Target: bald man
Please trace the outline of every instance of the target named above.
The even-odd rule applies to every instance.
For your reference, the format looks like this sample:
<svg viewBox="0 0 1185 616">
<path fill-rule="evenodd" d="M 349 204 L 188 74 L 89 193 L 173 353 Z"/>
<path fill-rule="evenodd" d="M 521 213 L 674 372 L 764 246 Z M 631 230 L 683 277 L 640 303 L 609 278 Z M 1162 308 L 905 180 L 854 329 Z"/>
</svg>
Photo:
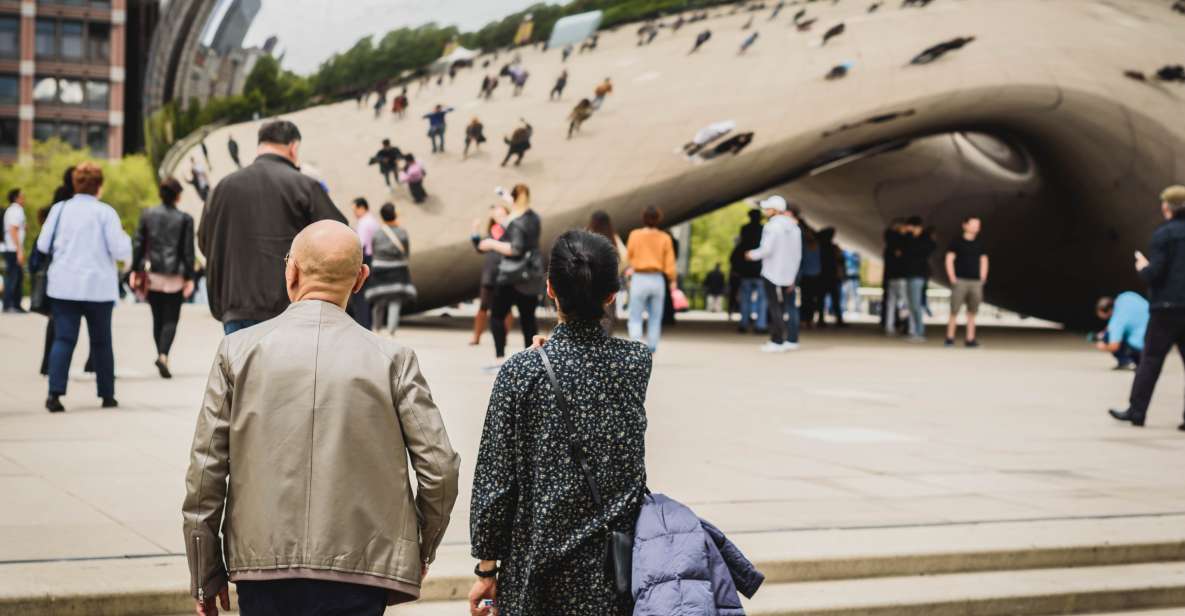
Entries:
<svg viewBox="0 0 1185 616">
<path fill-rule="evenodd" d="M 357 325 L 344 310 L 350 294 L 360 288 L 368 275 L 357 236 L 349 227 L 332 220 L 306 226 L 293 240 L 284 271 L 290 306 L 278 317 L 226 336 L 217 353 L 197 421 L 183 507 L 184 535 L 197 615 L 212 615 L 229 608 L 228 582 L 236 583 L 242 615 L 382 614 L 387 605 L 415 600 L 446 529 L 457 494 L 459 461 L 414 353 L 390 339 L 378 337 Z M 408 459 L 418 482 L 413 496 Z"/>
</svg>

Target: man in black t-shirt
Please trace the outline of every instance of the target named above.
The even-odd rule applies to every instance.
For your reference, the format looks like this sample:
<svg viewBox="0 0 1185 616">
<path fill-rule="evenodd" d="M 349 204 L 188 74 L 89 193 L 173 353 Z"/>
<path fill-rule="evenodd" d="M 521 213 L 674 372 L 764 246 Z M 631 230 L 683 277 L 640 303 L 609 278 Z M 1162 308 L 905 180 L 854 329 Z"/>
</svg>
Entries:
<svg viewBox="0 0 1185 616">
<path fill-rule="evenodd" d="M 963 234 L 951 242 L 945 258 L 945 268 L 952 290 L 950 304 L 950 318 L 948 324 L 945 346 L 954 346 L 959 311 L 965 304 L 967 308 L 967 325 L 965 343 L 968 348 L 978 347 L 975 319 L 979 307 L 983 299 L 983 288 L 988 276 L 989 260 L 982 243 L 978 238 L 981 226 L 980 218 L 972 216 L 964 219 L 962 226 Z"/>
<path fill-rule="evenodd" d="M 390 139 L 382 139 L 382 148 L 374 155 L 370 161 L 372 165 L 377 164 L 387 186 L 391 187 L 392 176 L 394 176 L 395 183 L 399 184 L 399 173 L 398 164 L 400 160 L 404 158 L 402 151 L 399 148 L 392 145 Z"/>
</svg>

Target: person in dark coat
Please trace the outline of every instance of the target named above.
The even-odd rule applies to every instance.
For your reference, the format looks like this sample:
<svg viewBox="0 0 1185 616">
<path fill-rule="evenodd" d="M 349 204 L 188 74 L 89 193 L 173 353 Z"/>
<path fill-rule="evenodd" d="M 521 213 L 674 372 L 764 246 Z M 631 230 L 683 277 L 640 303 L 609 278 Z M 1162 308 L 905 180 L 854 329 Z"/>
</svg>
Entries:
<svg viewBox="0 0 1185 616">
<path fill-rule="evenodd" d="M 225 177 L 215 188 L 203 211 L 198 231 L 198 245 L 207 262 L 208 298 L 212 316 L 223 323 L 224 332 L 228 334 L 277 316 L 287 308 L 289 300 L 284 277 L 285 257 L 294 237 L 309 224 L 326 219 L 347 223 L 318 181 L 301 173 L 298 166 L 301 135 L 295 124 L 283 119 L 266 123 L 260 128 L 257 157 L 252 164 Z"/>
<path fill-rule="evenodd" d="M 237 169 L 242 167 L 240 160 L 240 150 L 238 142 L 234 138 L 233 136 L 228 136 L 228 152 Z"/>
<path fill-rule="evenodd" d="M 1149 405 L 1166 356 L 1173 346 L 1185 357 L 1185 186 L 1178 185 L 1167 188 L 1161 195 L 1161 210 L 1166 221 L 1159 226 L 1153 234 L 1147 256 L 1137 250 L 1135 267 L 1149 289 L 1149 317 L 1143 354 L 1132 385 L 1128 409 L 1123 411 L 1111 410 L 1110 415 L 1118 420 L 1129 422 L 1135 426 L 1143 426 Z M 1177 429 L 1185 432 L 1185 420 Z"/>
<path fill-rule="evenodd" d="M 397 147 L 392 145 L 390 139 L 382 139 L 382 146 L 370 160 L 369 164 L 378 166 L 380 174 L 382 175 L 386 184 L 390 188 L 392 185 L 392 175 L 396 184 L 400 183 L 398 163 L 403 157 L 402 151 Z"/>
<path fill-rule="evenodd" d="M 551 252 L 546 294 L 557 302 L 559 323 L 540 351 L 517 353 L 504 364 L 493 386 L 475 467 L 470 520 L 470 541 L 479 576 L 468 596 L 471 615 L 490 616 L 492 609 L 481 605 L 482 600 L 495 600 L 499 614 L 630 616 L 632 608 L 617 601 L 613 582 L 604 567 L 605 528 L 626 532 L 633 531 L 646 487 L 645 448 L 646 413 L 644 403 L 652 366 L 651 353 L 642 343 L 608 336 L 600 323 L 606 306 L 619 290 L 617 249 L 604 237 L 584 231 L 568 231 L 557 239 Z M 595 473 L 601 505 L 596 507 L 591 491 L 568 446 L 572 439 L 580 439 L 589 460 L 612 460 L 611 464 L 596 464 Z M 565 404 L 561 406 L 546 374 L 544 355 L 555 374 Z M 562 412 L 568 412 L 580 434 L 570 432 Z"/>
<path fill-rule="evenodd" d="M 505 137 L 504 140 L 508 147 L 508 151 L 500 166 L 505 166 L 512 156 L 516 156 L 515 165 L 517 166 L 521 164 L 525 152 L 530 149 L 531 145 L 530 141 L 533 133 L 533 129 L 530 124 L 525 121 L 520 119 L 524 125 L 517 128 L 509 137 Z"/>
<path fill-rule="evenodd" d="M 821 328 L 826 325 L 825 319 L 826 313 L 825 307 L 826 299 L 830 298 L 831 306 L 835 308 L 836 326 L 844 326 L 842 305 L 840 301 L 843 276 L 842 269 L 843 265 L 842 256 L 834 241 L 836 229 L 828 227 L 819 231 L 817 235 L 821 272 L 819 278 L 818 323 Z"/>
</svg>

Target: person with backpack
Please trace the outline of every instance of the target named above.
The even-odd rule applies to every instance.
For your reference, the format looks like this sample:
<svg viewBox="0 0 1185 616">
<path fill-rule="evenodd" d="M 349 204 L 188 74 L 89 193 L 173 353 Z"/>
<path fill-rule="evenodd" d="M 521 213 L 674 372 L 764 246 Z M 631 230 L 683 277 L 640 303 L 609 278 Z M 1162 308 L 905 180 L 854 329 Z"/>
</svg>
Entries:
<svg viewBox="0 0 1185 616">
<path fill-rule="evenodd" d="M 372 307 L 372 325 L 375 332 L 394 335 L 397 330 L 402 309 L 416 298 L 416 289 L 412 283 L 409 266 L 410 252 L 409 236 L 406 230 L 399 225 L 395 204 L 385 203 L 380 209 L 381 225 L 373 237 L 373 253 L 370 278 L 365 291 L 365 298 Z"/>
<path fill-rule="evenodd" d="M 502 256 L 496 275 L 490 317 L 490 328 L 494 338 L 497 367 L 503 361 L 507 341 L 506 318 L 512 307 L 517 307 L 525 347 L 530 347 L 537 330 L 535 314 L 544 285 L 544 270 L 540 245 L 542 228 L 542 218 L 531 208 L 529 187 L 525 184 L 517 184 L 511 191 L 511 214 L 505 225 L 505 231 L 501 239 L 486 238 L 479 241 L 476 248 L 481 253 L 495 252 Z"/>
<path fill-rule="evenodd" d="M 619 288 L 617 249 L 605 236 L 575 229 L 562 234 L 552 246 L 546 292 L 556 303 L 560 322 L 540 349 L 517 353 L 502 366 L 491 393 L 475 469 L 470 520 L 471 555 L 479 561 L 468 600 L 471 616 L 489 616 L 493 610 L 483 602 L 492 600 L 499 614 L 588 614 L 628 616 L 632 608 L 619 598 L 617 583 L 605 565 L 605 550 L 611 534 L 632 534 L 646 490 L 645 435 L 647 421 L 644 403 L 653 359 L 644 344 L 607 335 L 600 321 Z M 590 475 L 582 472 L 575 450 L 592 466 Z"/>
</svg>

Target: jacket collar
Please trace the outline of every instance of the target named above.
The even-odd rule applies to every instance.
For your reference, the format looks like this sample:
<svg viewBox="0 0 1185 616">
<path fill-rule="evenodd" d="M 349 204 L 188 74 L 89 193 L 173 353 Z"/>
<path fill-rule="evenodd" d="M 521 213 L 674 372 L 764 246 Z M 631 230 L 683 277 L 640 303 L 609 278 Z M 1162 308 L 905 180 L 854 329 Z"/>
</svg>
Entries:
<svg viewBox="0 0 1185 616">
<path fill-rule="evenodd" d="M 345 311 L 337 305 L 327 301 L 312 299 L 306 299 L 291 303 L 285 310 L 284 313 L 300 314 L 321 313 L 325 310 L 338 313 L 345 315 Z"/>
<path fill-rule="evenodd" d="M 287 158 L 271 153 L 267 153 L 260 155 L 256 158 L 256 162 L 267 161 L 281 163 L 299 171 L 300 167 Z"/>
</svg>

